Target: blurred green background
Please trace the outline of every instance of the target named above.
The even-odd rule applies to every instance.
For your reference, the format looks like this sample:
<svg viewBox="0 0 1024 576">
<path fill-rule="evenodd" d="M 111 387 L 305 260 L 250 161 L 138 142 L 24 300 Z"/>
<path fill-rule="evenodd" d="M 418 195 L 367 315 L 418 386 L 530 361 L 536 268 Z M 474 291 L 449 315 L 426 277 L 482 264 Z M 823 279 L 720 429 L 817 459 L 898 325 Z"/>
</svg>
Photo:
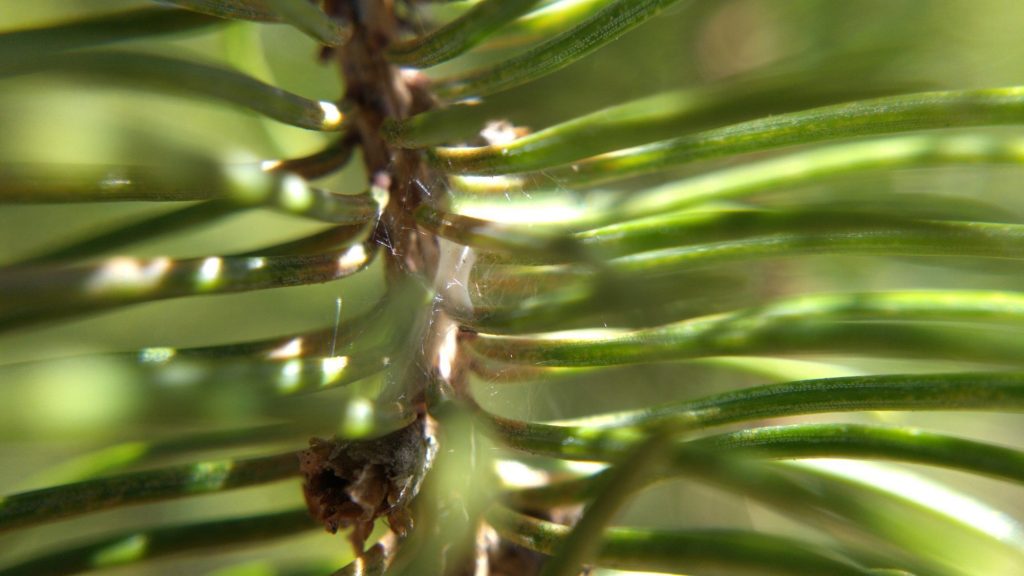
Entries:
<svg viewBox="0 0 1024 576">
<path fill-rule="evenodd" d="M 532 84 L 488 99 L 474 113 L 535 129 L 661 90 L 699 86 L 796 68 L 810 80 L 851 89 L 895 90 L 991 87 L 1020 84 L 1024 77 L 1024 3 L 1014 0 L 695 0 L 682 3 L 596 55 Z M 42 75 L 3 78 L 0 65 L 0 158 L 2 162 L 108 163 L 186 162 L 189 154 L 202 154 L 228 164 L 307 155 L 328 143 L 328 138 L 217 104 Z M 112 359 L 92 358 L 0 367 L 0 494 L 33 487 L 36 476 L 64 458 L 119 442 L 235 424 L 255 424 L 303 413 L 309 404 L 298 398 L 293 408 L 246 403 L 245 382 L 226 383 L 224 395 L 206 398 L 202 413 L 161 418 L 162 402 L 133 385 L 133 370 Z M 0 334 L 0 364 L 156 346 L 190 346 L 246 340 L 313 329 L 331 323 L 339 296 L 344 319 L 370 308 L 381 290 L 378 268 L 355 278 L 319 286 L 166 301 Z M 769 375 L 742 377 L 707 364 L 671 364 L 625 368 L 518 387 L 483 381 L 474 383 L 482 405 L 504 415 L 545 420 L 644 406 L 772 380 Z M 1016 266 L 990 262 L 951 270 L 936 262 L 829 256 L 740 265 L 729 271 L 747 278 L 756 293 L 768 297 L 831 289 L 930 288 L 1024 289 L 1024 276 Z M 136 43 L 141 50 L 186 55 L 231 66 L 306 97 L 336 101 L 343 91 L 333 66 L 318 64 L 315 42 L 284 26 L 231 23 L 204 33 Z M 903 171 L 858 177 L 799 194 L 800 201 L 841 197 L 868 203 L 915 194 L 961 199 L 1015 222 L 1024 214 L 1020 167 L 979 166 Z M 0 205 L 0 262 L 7 262 L 109 226 L 168 209 L 159 204 Z M 774 526 L 784 522 L 756 506 L 712 490 L 670 483 L 645 492 L 632 505 L 622 523 Z M 190 234 L 140 246 L 134 254 L 191 257 L 236 252 L 309 234 L 322 226 L 257 209 Z M 1024 424 L 1008 414 L 936 413 L 910 416 L 859 414 L 861 420 L 906 422 L 1020 447 Z M 146 3 L 102 0 L 0 0 L 0 32 Z M 243 504 L 248 512 L 301 501 L 297 487 L 292 482 L 272 489 L 244 490 L 219 499 L 216 507 L 197 502 L 161 504 L 147 520 L 213 516 Z M 983 478 L 930 469 L 928 473 L 1021 520 L 1024 504 L 1016 487 Z M 62 535 L 0 537 L 0 550 L 23 551 L 101 529 L 105 520 L 90 518 L 71 522 Z M 843 359 L 852 370 L 923 371 L 954 369 L 963 365 Z M 357 160 L 320 184 L 331 189 L 355 193 L 364 186 Z M 506 53 L 482 51 L 445 65 L 437 74 L 485 63 Z M 309 539 L 344 555 L 343 541 L 317 534 Z M 111 523 L 138 520 L 131 509 L 104 513 Z M 318 396 L 319 409 L 329 414 L 332 406 Z M 778 194 L 781 206 L 797 197 Z M 508 202 L 530 202 L 528 197 L 510 197 Z"/>
</svg>

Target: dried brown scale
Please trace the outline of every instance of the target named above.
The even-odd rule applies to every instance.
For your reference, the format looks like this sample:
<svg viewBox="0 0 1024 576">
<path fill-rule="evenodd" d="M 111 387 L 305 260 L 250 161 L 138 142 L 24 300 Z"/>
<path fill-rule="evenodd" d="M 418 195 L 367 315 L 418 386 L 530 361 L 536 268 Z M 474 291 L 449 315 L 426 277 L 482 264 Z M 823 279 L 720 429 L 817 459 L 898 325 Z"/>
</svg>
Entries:
<svg viewBox="0 0 1024 576">
<path fill-rule="evenodd" d="M 362 551 L 376 519 L 384 516 L 393 531 L 402 536 L 413 526 L 407 509 L 409 497 L 414 493 L 431 449 L 429 437 L 425 434 L 423 421 L 419 419 L 416 423 L 381 437 L 369 440 L 344 441 L 315 438 L 310 440 L 310 448 L 299 453 L 300 469 L 305 478 L 304 492 L 310 513 L 332 533 L 342 529 L 353 528 L 349 537 L 355 549 Z"/>
</svg>

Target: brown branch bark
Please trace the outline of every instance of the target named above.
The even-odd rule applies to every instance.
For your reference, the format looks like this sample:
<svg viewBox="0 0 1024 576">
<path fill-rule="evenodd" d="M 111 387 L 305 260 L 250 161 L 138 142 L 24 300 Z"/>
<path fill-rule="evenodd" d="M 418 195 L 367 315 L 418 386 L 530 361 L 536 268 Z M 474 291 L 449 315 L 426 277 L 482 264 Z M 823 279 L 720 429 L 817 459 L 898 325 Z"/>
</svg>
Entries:
<svg viewBox="0 0 1024 576">
<path fill-rule="evenodd" d="M 429 192 L 419 183 L 431 181 L 421 152 L 390 147 L 381 136 L 380 128 L 386 119 L 402 119 L 430 108 L 432 101 L 419 74 L 402 72 L 385 60 L 387 45 L 396 37 L 399 23 L 394 12 L 394 0 L 328 0 L 323 8 L 333 17 L 350 22 L 353 33 L 348 44 L 324 53 L 336 60 L 345 84 L 345 100 L 350 106 L 350 137 L 358 142 L 369 186 L 387 189 L 390 197 L 371 238 L 383 247 L 388 286 L 416 280 L 412 276 L 432 277 L 436 268 L 435 238 L 419 234 L 412 213 Z M 312 439 L 310 448 L 299 454 L 305 479 L 304 492 L 310 511 L 330 531 L 351 527 L 350 541 L 360 554 L 376 519 L 384 516 L 395 533 L 403 536 L 410 526 L 409 505 L 434 451 L 432 435 L 427 431 L 425 393 L 430 376 L 428 369 L 432 346 L 420 344 L 432 341 L 426 308 L 421 322 L 413 322 L 412 334 L 404 335 L 407 350 L 419 350 L 419 356 L 408 359 L 408 365 L 395 370 L 403 399 L 420 416 L 407 427 L 373 440 Z"/>
<path fill-rule="evenodd" d="M 360 139 L 365 169 L 371 184 L 388 187 L 390 200 L 374 236 L 389 251 L 388 270 L 391 275 L 406 273 L 432 273 L 436 264 L 431 240 L 420 239 L 412 217 L 413 210 L 423 201 L 425 190 L 416 182 L 430 182 L 421 152 L 392 148 L 381 137 L 380 127 L 386 118 L 402 119 L 428 109 L 433 103 L 420 74 L 405 73 L 385 60 L 386 48 L 397 36 L 399 25 L 394 8 L 394 0 L 331 0 L 326 4 L 327 13 L 352 23 L 353 35 L 349 43 L 334 52 L 346 87 L 345 99 L 353 105 L 353 129 Z"/>
</svg>

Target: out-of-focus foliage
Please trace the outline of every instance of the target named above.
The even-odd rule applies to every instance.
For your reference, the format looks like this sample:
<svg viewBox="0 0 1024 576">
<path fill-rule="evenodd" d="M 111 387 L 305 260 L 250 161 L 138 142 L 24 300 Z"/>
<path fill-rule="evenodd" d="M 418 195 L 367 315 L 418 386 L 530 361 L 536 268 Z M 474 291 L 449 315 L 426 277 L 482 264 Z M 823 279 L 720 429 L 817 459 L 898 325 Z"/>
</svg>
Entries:
<svg viewBox="0 0 1024 576">
<path fill-rule="evenodd" d="M 581 562 L 612 570 L 705 574 L 1023 574 L 1024 370 L 1024 201 L 1017 190 L 1024 172 L 1021 4 L 1010 0 L 734 0 L 397 3 L 408 30 L 390 56 L 402 64 L 424 64 L 439 106 L 420 115 L 386 120 L 381 136 L 393 149 L 416 149 L 429 167 L 415 223 L 441 246 L 437 276 L 398 283 L 385 271 L 399 256 L 372 231 L 387 196 L 360 167 L 341 75 L 317 42 L 341 44 L 352 30 L 304 3 L 224 1 L 0 0 L 0 462 L 0 574 L 67 573 L 131 563 L 138 574 L 328 574 L 352 560 L 347 543 L 306 521 L 292 454 L 311 436 L 367 437 L 408 424 L 415 409 L 402 386 L 413 369 L 461 388 L 429 390 L 441 451 L 420 495 L 421 523 L 394 560 L 393 573 L 439 574 L 488 537 L 560 557 L 547 573 L 574 574 Z M 589 502 L 574 534 L 571 506 Z M 206 16 L 229 8 L 239 21 Z"/>
</svg>

